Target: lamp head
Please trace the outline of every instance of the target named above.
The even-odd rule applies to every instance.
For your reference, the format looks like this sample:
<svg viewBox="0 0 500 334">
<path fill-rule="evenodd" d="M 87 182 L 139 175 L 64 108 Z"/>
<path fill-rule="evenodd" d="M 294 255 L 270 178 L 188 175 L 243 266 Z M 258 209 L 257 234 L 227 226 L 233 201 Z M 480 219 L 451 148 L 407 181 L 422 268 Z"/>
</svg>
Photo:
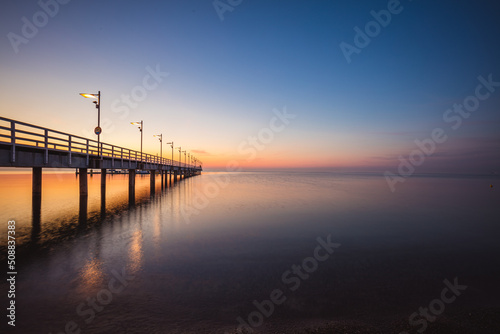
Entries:
<svg viewBox="0 0 500 334">
<path fill-rule="evenodd" d="M 142 121 L 140 122 L 131 122 L 132 125 L 139 125 L 138 128 L 142 133 Z"/>
<path fill-rule="evenodd" d="M 86 98 L 90 98 L 97 99 L 99 98 L 99 94 L 94 94 L 84 93 L 80 93 L 80 95 Z"/>
</svg>

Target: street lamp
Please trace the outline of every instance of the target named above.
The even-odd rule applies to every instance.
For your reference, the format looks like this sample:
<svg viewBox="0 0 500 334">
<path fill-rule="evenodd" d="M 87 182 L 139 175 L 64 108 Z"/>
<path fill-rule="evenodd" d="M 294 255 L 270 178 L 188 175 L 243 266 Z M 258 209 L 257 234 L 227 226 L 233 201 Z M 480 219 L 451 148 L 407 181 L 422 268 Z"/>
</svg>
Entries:
<svg viewBox="0 0 500 334">
<path fill-rule="evenodd" d="M 173 141 L 168 143 L 167 144 L 167 145 L 171 145 L 172 152 L 172 156 L 171 156 L 172 158 L 171 163 L 173 167 L 173 156 L 174 152 L 173 154 L 174 147 L 174 143 Z"/>
<path fill-rule="evenodd" d="M 186 167 L 186 152 L 188 151 L 185 150 L 181 152 L 184 153 L 185 157 L 185 160 L 184 167 Z"/>
<path fill-rule="evenodd" d="M 131 122 L 132 125 L 139 125 L 138 129 L 140 130 L 141 134 L 141 151 L 140 149 L 141 155 L 141 163 L 142 161 L 142 155 L 143 139 L 143 120 L 139 121 L 141 122 Z"/>
<path fill-rule="evenodd" d="M 181 147 L 179 147 L 175 148 L 179 150 L 179 167 L 181 167 Z"/>
<path fill-rule="evenodd" d="M 162 134 L 158 135 L 152 135 L 155 137 L 159 138 L 160 144 L 160 164 L 162 159 L 163 158 L 162 153 Z"/>
<path fill-rule="evenodd" d="M 98 124 L 94 131 L 98 138 L 98 154 L 100 157 L 100 135 L 102 131 L 101 127 L 100 126 L 100 92 L 99 90 L 97 94 L 85 93 L 80 93 L 80 95 L 86 98 L 98 99 L 97 100 L 92 102 L 96 104 L 96 108 L 98 109 Z"/>
</svg>

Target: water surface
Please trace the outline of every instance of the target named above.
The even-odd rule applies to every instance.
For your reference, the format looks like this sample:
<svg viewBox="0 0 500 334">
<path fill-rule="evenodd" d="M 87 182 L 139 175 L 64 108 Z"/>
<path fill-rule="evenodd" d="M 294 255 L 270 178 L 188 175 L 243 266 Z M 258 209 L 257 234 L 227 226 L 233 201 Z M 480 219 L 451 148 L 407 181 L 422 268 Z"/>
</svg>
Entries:
<svg viewBox="0 0 500 334">
<path fill-rule="evenodd" d="M 30 185 L 30 175 L 1 175 L 1 221 L 14 219 L 23 256 L 18 266 L 18 329 L 25 333 L 59 333 L 71 321 L 84 333 L 218 333 L 229 332 L 238 326 L 238 316 L 246 320 L 256 308 L 252 301 L 268 300 L 273 290 L 280 289 L 286 299 L 254 331 L 273 332 L 274 328 L 300 322 L 350 320 L 370 323 L 399 322 L 404 331 L 410 314 L 440 295 L 444 280 L 458 277 L 469 289 L 445 310 L 447 315 L 498 306 L 500 293 L 497 283 L 500 271 L 499 214 L 500 193 L 488 187 L 499 179 L 484 177 L 414 177 L 399 185 L 396 193 L 391 193 L 383 177 L 376 175 L 353 175 L 322 173 L 208 173 L 187 179 L 163 191 L 158 179 L 156 196 L 149 197 L 149 176 L 138 176 L 136 204 L 129 206 L 127 175 L 108 175 L 105 211 L 100 206 L 100 175 L 89 176 L 88 220 L 83 224 L 79 219 L 78 180 L 75 174 L 44 174 L 40 229 L 33 239 Z M 284 273 L 314 254 L 319 238 L 325 239 L 341 244 L 326 261 L 320 262 L 294 292 L 282 278 Z M 125 282 L 122 290 L 109 294 L 110 282 L 117 283 L 118 275 Z M 94 309 L 90 306 L 93 300 L 98 303 Z"/>
</svg>

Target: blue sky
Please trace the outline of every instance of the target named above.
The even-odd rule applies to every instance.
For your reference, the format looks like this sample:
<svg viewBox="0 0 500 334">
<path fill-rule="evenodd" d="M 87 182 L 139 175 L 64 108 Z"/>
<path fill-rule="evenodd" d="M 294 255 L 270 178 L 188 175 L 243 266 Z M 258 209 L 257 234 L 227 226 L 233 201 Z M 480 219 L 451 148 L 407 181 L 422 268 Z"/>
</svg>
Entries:
<svg viewBox="0 0 500 334">
<path fill-rule="evenodd" d="M 145 123 L 145 149 L 157 154 L 159 143 L 151 136 L 158 132 L 194 153 L 208 166 L 221 168 L 232 158 L 248 168 L 267 167 L 308 167 L 350 170 L 394 170 L 398 165 L 398 155 L 407 156 L 415 147 L 414 140 L 427 138 L 435 127 L 447 128 L 449 139 L 419 167 L 419 171 L 487 172 L 500 169 L 500 89 L 480 104 L 480 108 L 455 131 L 443 122 L 443 112 L 473 93 L 478 83 L 477 77 L 492 74 L 494 80 L 500 81 L 499 6 L 495 1 L 400 1 L 400 14 L 391 14 L 391 21 L 348 63 L 339 45 L 344 42 L 354 45 L 355 26 L 362 28 L 374 19 L 369 12 L 385 10 L 392 1 L 244 1 L 224 13 L 222 22 L 211 1 L 70 1 L 59 8 L 26 44 L 20 44 L 16 53 L 7 34 L 12 33 L 22 36 L 23 16 L 33 23 L 33 15 L 42 10 L 38 2 L 7 0 L 0 15 L 0 29 L 3 37 L 0 43 L 2 116 L 45 126 L 80 135 L 89 135 L 96 124 L 96 115 L 89 101 L 79 97 L 80 92 L 102 91 L 102 113 L 110 125 L 103 130 L 102 141 L 137 149 L 139 135 L 129 122 L 143 119 Z M 250 161 L 237 150 L 240 145 L 269 125 L 274 110 L 285 108 L 297 117 Z M 144 77 L 157 66 L 168 75 L 126 114 L 117 112 L 112 103 L 142 84 Z"/>
</svg>

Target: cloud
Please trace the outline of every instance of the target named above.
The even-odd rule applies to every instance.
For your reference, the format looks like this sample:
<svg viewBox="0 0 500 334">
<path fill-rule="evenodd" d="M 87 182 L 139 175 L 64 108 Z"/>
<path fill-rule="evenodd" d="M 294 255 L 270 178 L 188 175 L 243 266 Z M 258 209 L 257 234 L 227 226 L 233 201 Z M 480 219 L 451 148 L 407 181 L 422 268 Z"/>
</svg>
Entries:
<svg viewBox="0 0 500 334">
<path fill-rule="evenodd" d="M 435 151 L 430 155 L 425 157 L 424 163 L 416 168 L 416 172 L 446 172 L 479 173 L 486 173 L 492 171 L 500 171 L 500 136 L 489 136 L 487 137 L 459 137 L 451 138 L 447 143 L 437 147 Z M 370 157 L 371 161 L 385 165 L 390 169 L 394 169 L 399 163 L 399 155 L 407 159 L 409 154 L 415 147 L 411 147 L 407 152 L 402 151 L 391 154 L 375 156 Z M 392 160 L 392 167 L 390 166 Z"/>
<path fill-rule="evenodd" d="M 190 151 L 193 153 L 198 154 L 208 155 L 212 155 L 210 154 L 204 150 L 198 150 L 194 149 Z"/>
</svg>

